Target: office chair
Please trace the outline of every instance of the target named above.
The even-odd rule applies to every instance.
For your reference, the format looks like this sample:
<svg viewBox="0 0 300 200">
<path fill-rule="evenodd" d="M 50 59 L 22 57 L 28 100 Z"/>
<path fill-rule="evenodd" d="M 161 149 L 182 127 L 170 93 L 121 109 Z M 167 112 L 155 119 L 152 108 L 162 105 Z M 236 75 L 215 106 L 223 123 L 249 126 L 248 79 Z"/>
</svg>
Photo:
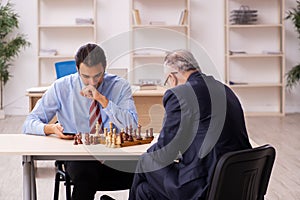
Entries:
<svg viewBox="0 0 300 200">
<path fill-rule="evenodd" d="M 59 190 L 60 182 L 65 182 L 64 184 L 66 188 L 66 200 L 71 200 L 71 187 L 73 184 L 68 174 L 65 170 L 65 168 L 64 161 L 55 161 L 56 173 L 55 177 L 54 194 L 54 200 L 58 200 L 59 196 Z"/>
<path fill-rule="evenodd" d="M 59 196 L 59 190 L 60 182 L 64 182 L 64 184 L 66 188 L 66 200 L 71 200 L 71 187 L 73 184 L 68 174 L 65 170 L 64 161 L 55 161 L 56 173 L 55 177 L 54 194 L 54 200 L 58 200 Z M 55 62 L 55 67 L 56 75 L 57 79 L 58 79 L 64 76 L 75 73 L 77 72 L 75 60 L 71 60 L 67 61 Z"/>
<path fill-rule="evenodd" d="M 75 73 L 77 72 L 76 65 L 76 64 L 75 60 L 68 60 L 70 61 L 66 61 L 56 62 L 55 65 L 56 75 L 57 79 L 58 79 L 64 76 Z"/>
<path fill-rule="evenodd" d="M 272 146 L 267 144 L 256 148 L 231 152 L 224 154 L 220 159 L 217 164 L 213 175 L 212 180 L 207 196 L 206 200 L 263 200 L 266 193 L 271 173 L 275 158 L 275 150 Z"/>
</svg>

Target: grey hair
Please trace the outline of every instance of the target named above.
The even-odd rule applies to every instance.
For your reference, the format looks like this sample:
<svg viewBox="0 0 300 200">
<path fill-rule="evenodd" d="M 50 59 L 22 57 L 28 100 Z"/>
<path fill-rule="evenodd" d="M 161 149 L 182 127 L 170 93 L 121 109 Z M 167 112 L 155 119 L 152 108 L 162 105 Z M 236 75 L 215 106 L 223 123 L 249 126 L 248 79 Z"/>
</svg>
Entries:
<svg viewBox="0 0 300 200">
<path fill-rule="evenodd" d="M 197 70 L 201 72 L 201 70 L 198 63 L 191 52 L 187 50 L 183 49 L 178 49 L 180 50 L 175 50 L 171 52 L 167 53 L 167 54 L 164 60 L 164 64 L 165 66 L 169 66 L 180 71 L 184 71 Z"/>
</svg>

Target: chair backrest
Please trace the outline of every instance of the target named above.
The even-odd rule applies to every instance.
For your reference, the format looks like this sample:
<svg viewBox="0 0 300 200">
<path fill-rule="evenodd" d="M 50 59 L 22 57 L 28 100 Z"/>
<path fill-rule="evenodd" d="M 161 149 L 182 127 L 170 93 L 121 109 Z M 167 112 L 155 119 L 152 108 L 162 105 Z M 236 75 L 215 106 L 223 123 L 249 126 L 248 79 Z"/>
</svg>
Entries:
<svg viewBox="0 0 300 200">
<path fill-rule="evenodd" d="M 207 200 L 263 200 L 266 193 L 271 173 L 275 158 L 275 150 L 272 146 L 267 144 L 256 148 L 231 152 L 225 154 L 221 157 L 216 166 L 210 187 L 209 192 L 208 190 Z"/>
<path fill-rule="evenodd" d="M 77 72 L 76 65 L 76 64 L 75 60 L 68 60 L 70 61 L 66 61 L 56 62 L 55 65 L 56 75 L 57 79 L 67 75 L 72 74 Z"/>
</svg>

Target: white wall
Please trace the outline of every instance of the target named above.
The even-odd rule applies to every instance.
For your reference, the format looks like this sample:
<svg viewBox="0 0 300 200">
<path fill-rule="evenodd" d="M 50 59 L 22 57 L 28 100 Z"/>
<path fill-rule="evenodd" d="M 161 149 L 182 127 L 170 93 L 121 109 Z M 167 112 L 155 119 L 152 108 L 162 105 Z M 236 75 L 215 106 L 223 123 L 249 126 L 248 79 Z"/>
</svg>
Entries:
<svg viewBox="0 0 300 200">
<path fill-rule="evenodd" d="M 28 113 L 28 97 L 24 96 L 27 88 L 38 85 L 37 64 L 37 32 L 36 28 L 37 20 L 37 9 L 36 0 L 10 0 L 15 4 L 15 8 L 20 16 L 20 27 L 19 32 L 26 33 L 30 42 L 31 46 L 21 53 L 19 57 L 14 62 L 10 70 L 13 76 L 5 86 L 4 95 L 4 109 L 6 114 L 19 115 L 24 115 Z M 223 27 L 224 19 L 224 1 L 216 0 L 207 1 L 191 0 L 191 37 L 203 46 L 216 65 L 218 71 L 223 78 L 224 76 L 224 31 Z M 98 0 L 97 5 L 98 13 L 97 17 L 98 23 L 97 33 L 98 43 L 108 40 L 129 30 L 129 0 Z M 299 41 L 291 23 L 287 20 L 286 25 L 286 70 L 290 69 L 300 61 L 299 53 Z M 300 112 L 300 97 L 299 90 L 299 86 L 290 91 L 286 91 L 286 112 Z M 125 57 L 114 63 L 114 66 L 123 67 L 127 67 L 129 59 Z M 286 8 L 295 7 L 297 1 L 293 0 L 286 0 Z"/>
</svg>

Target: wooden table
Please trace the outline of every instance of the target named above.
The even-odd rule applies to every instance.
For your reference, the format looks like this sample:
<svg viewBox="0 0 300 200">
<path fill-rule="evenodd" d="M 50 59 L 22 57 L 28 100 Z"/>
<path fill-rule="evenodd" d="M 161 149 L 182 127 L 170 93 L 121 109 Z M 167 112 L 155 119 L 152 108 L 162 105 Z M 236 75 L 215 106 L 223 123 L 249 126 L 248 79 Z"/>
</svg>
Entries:
<svg viewBox="0 0 300 200">
<path fill-rule="evenodd" d="M 0 154 L 7 155 L 17 155 L 22 156 L 23 170 L 23 200 L 36 200 L 36 185 L 35 178 L 34 161 L 41 160 L 93 160 L 97 159 L 102 160 L 138 160 L 141 154 L 145 152 L 147 148 L 149 148 L 151 144 L 140 145 L 121 148 L 109 148 L 104 145 L 73 145 L 73 141 L 60 139 L 54 136 L 40 136 L 20 134 L 0 134 Z"/>
</svg>

